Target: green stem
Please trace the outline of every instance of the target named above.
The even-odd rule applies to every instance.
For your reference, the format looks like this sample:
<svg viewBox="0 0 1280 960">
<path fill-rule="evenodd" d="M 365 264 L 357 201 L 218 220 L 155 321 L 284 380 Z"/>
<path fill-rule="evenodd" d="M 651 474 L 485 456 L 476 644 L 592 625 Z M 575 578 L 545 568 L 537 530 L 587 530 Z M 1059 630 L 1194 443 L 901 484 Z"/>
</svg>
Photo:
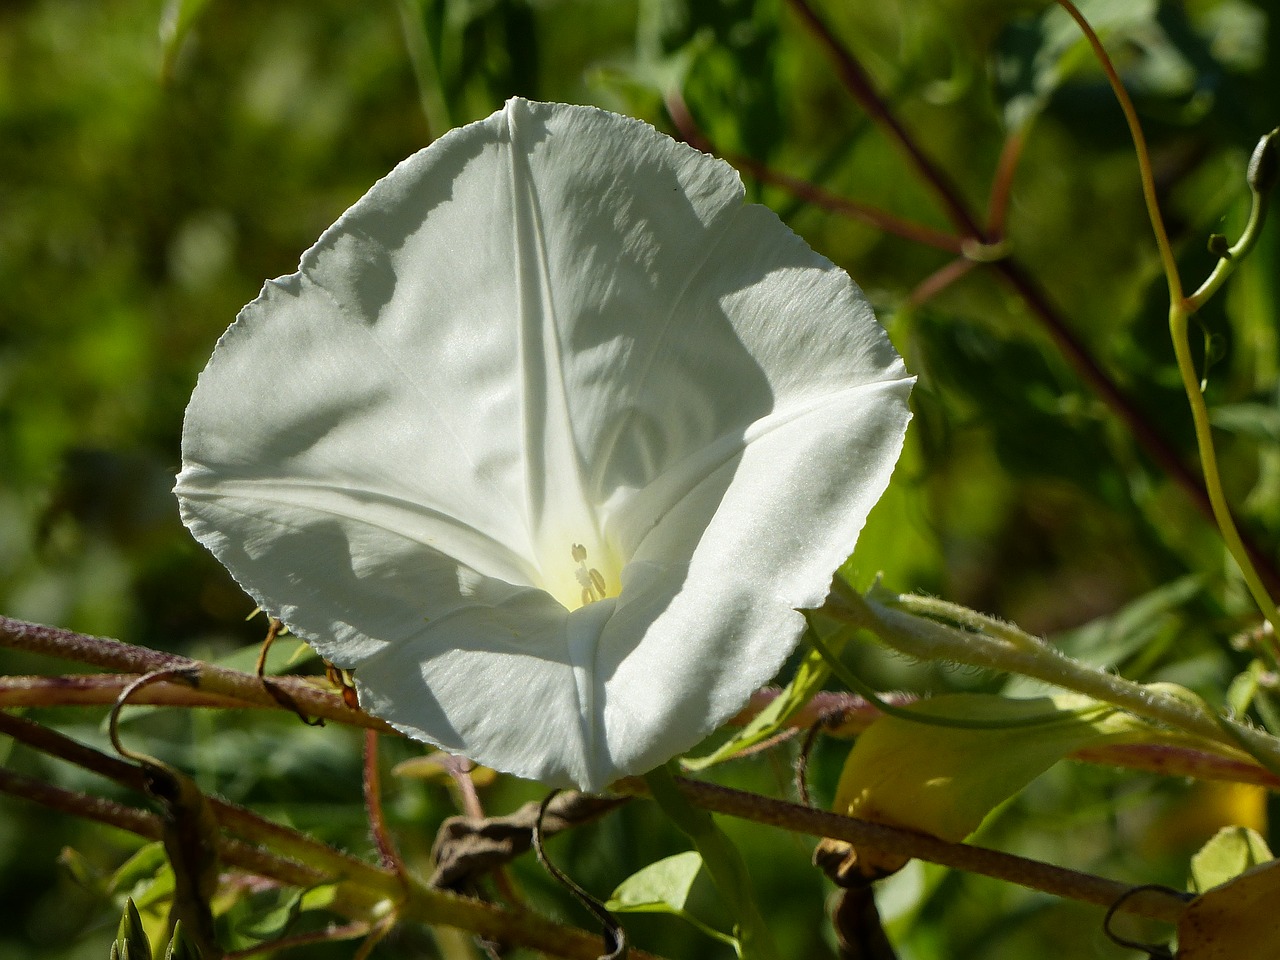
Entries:
<svg viewBox="0 0 1280 960">
<path fill-rule="evenodd" d="M 1249 590 L 1261 612 L 1274 629 L 1280 630 L 1280 615 L 1245 546 L 1233 518 L 1223 490 L 1207 407 L 1191 353 L 1189 338 L 1189 319 L 1218 290 L 1257 241 L 1264 223 L 1270 194 L 1270 184 L 1254 183 L 1254 175 L 1259 159 L 1271 153 L 1268 161 L 1274 163 L 1274 141 L 1278 131 L 1273 131 L 1262 138 L 1255 153 L 1250 178 L 1252 201 L 1250 216 L 1239 240 L 1222 255 L 1211 274 L 1196 292 L 1187 297 L 1172 300 L 1169 313 L 1169 325 L 1179 372 L 1190 406 L 1205 484 L 1215 519 L 1228 550 L 1238 566 Z M 1273 670 L 1279 666 L 1268 644 L 1260 647 Z"/>
<path fill-rule="evenodd" d="M 781 956 L 754 898 L 746 866 L 736 848 L 716 824 L 709 813 L 691 804 L 682 793 L 669 766 L 665 765 L 656 768 L 645 776 L 651 795 L 663 810 L 693 842 L 714 883 L 737 922 L 736 934 L 743 960 L 780 960 Z"/>
<path fill-rule="evenodd" d="M 909 607 L 915 598 L 887 595 L 889 605 L 864 597 L 837 579 L 834 592 L 823 612 L 874 632 L 888 646 L 920 660 L 943 660 L 1001 672 L 1024 675 L 1113 704 L 1132 713 L 1211 741 L 1246 751 L 1273 773 L 1280 773 L 1280 740 L 1262 731 L 1218 715 L 1193 696 L 1178 696 L 1160 688 L 1140 684 L 1075 661 L 1045 643 L 1030 647 L 977 632 L 961 630 L 925 618 L 900 607 Z"/>
<path fill-rule="evenodd" d="M 1191 411 L 1200 461 L 1213 514 L 1226 547 L 1238 566 L 1256 604 L 1271 626 L 1280 632 L 1280 613 L 1260 577 L 1246 549 L 1232 515 L 1223 490 L 1208 411 L 1191 354 L 1188 333 L 1190 312 L 1184 300 L 1173 302 L 1169 312 L 1169 325 L 1179 371 Z"/>
</svg>

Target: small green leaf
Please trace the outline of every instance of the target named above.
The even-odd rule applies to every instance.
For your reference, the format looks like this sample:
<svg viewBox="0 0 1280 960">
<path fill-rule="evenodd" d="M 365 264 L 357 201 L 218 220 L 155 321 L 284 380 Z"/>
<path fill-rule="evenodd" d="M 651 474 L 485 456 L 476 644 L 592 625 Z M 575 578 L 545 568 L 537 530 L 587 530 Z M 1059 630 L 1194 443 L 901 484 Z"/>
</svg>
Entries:
<svg viewBox="0 0 1280 960">
<path fill-rule="evenodd" d="M 701 855 L 695 851 L 686 851 L 648 865 L 625 880 L 615 890 L 605 907 L 613 912 L 658 912 L 681 913 L 696 879 L 703 867 Z"/>
<path fill-rule="evenodd" d="M 1225 698 L 1225 703 L 1231 716 L 1243 717 L 1251 707 L 1260 688 L 1260 683 L 1266 672 L 1266 666 L 1260 660 L 1254 659 L 1246 669 L 1235 676 L 1230 683 Z"/>
<path fill-rule="evenodd" d="M 1271 404 L 1251 402 L 1244 402 L 1215 406 L 1210 412 L 1210 419 L 1215 428 L 1259 440 L 1270 442 L 1280 441 L 1280 409 Z"/>
<path fill-rule="evenodd" d="M 106 887 L 106 879 L 102 871 L 88 860 L 78 851 L 69 846 L 63 848 L 58 857 L 58 862 L 61 867 L 66 870 L 76 884 L 99 895 L 106 896 L 109 892 Z"/>
<path fill-rule="evenodd" d="M 737 939 L 723 933 L 696 917 L 689 908 L 690 899 L 694 899 L 695 886 L 711 886 L 711 879 L 705 869 L 701 855 L 695 851 L 687 851 L 660 860 L 641 869 L 617 887 L 605 905 L 606 909 L 614 913 L 663 913 L 679 916 L 708 936 L 737 948 Z"/>
<path fill-rule="evenodd" d="M 142 881 L 135 890 L 135 899 L 140 909 L 145 910 L 157 909 L 173 899 L 175 887 L 175 876 L 167 860 L 165 864 L 152 878 Z"/>
<path fill-rule="evenodd" d="M 1236 877 L 1252 867 L 1272 860 L 1273 856 L 1264 838 L 1253 830 L 1245 827 L 1235 826 L 1221 828 L 1191 859 L 1191 875 L 1188 886 L 1191 892 L 1203 893 Z"/>
<path fill-rule="evenodd" d="M 159 35 L 162 58 L 161 70 L 163 78 L 168 79 L 172 74 L 173 67 L 181 51 L 183 44 L 193 25 L 208 5 L 209 0 L 170 0 L 165 6 L 159 26 Z"/>
<path fill-rule="evenodd" d="M 256 893 L 247 900 L 248 913 L 236 925 L 236 933 L 254 940 L 262 941 L 279 938 L 300 914 L 304 890 L 279 888 Z"/>
<path fill-rule="evenodd" d="M 1138 597 L 1115 612 L 1093 620 L 1073 630 L 1055 637 L 1055 646 L 1075 658 L 1094 665 L 1113 666 L 1144 650 L 1165 632 L 1182 627 L 1182 609 L 1204 590 L 1201 577 L 1190 575 L 1174 580 Z"/>
<path fill-rule="evenodd" d="M 847 815 L 919 831 L 952 841 L 963 840 L 996 807 L 1073 750 L 1105 742 L 1157 739 L 1161 734 L 1145 722 L 1098 701 L 1076 694 L 1016 700 L 988 694 L 954 694 L 934 697 L 877 719 L 857 740 L 848 757 L 837 790 L 834 810 Z M 877 872 L 889 873 L 901 867 L 906 859 L 896 856 L 873 862 L 860 858 Z M 906 719 L 908 714 L 924 714 L 929 722 Z M 949 718 L 964 726 L 938 725 Z"/>
</svg>

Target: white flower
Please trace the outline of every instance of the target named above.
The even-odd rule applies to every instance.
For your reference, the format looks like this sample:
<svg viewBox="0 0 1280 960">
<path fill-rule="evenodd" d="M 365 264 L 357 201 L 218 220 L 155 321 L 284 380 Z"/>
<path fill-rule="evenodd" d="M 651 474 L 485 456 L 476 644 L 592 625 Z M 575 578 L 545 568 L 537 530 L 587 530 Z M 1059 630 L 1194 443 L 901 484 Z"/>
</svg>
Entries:
<svg viewBox="0 0 1280 960">
<path fill-rule="evenodd" d="M 857 286 L 761 206 L 746 205 L 734 170 L 635 121 L 593 108 L 510 100 L 499 113 L 445 135 L 380 181 L 303 255 L 299 272 L 268 283 L 219 342 L 187 408 L 177 492 L 186 524 L 261 605 L 338 666 L 353 668 L 362 706 L 407 733 L 499 769 L 554 785 L 600 790 L 622 775 L 644 772 L 698 743 L 776 672 L 804 629 L 798 608 L 818 606 L 889 477 L 903 440 L 911 381 Z"/>
</svg>

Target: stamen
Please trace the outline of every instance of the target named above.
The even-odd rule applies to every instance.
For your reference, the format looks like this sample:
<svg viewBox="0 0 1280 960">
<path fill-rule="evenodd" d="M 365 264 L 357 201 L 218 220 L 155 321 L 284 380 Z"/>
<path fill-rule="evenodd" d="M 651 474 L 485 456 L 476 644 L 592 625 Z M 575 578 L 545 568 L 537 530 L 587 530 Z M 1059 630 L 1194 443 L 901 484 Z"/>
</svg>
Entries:
<svg viewBox="0 0 1280 960">
<path fill-rule="evenodd" d="M 573 544 L 571 548 L 571 555 L 574 562 L 578 564 L 575 575 L 582 588 L 581 597 L 581 602 L 583 606 L 606 597 L 607 593 L 607 585 L 603 576 L 596 568 L 586 568 L 587 549 L 581 544 Z"/>
</svg>

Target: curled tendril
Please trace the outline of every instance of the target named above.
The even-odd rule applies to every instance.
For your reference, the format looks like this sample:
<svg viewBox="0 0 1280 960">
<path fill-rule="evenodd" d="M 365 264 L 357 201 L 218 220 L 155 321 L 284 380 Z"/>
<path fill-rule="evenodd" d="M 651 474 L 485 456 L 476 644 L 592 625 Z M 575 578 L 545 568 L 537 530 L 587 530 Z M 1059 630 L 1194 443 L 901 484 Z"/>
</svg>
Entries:
<svg viewBox="0 0 1280 960">
<path fill-rule="evenodd" d="M 614 916 L 607 910 L 603 904 L 552 863 L 546 854 L 543 843 L 543 822 L 548 806 L 561 791 L 553 790 L 543 799 L 533 825 L 532 834 L 533 847 L 540 863 L 552 878 L 572 894 L 602 925 L 605 945 L 609 952 L 601 956 L 598 960 L 626 960 L 628 946 L 624 929 Z"/>
<path fill-rule="evenodd" d="M 1150 944 L 1133 941 L 1118 934 L 1110 927 L 1115 915 L 1127 900 L 1140 892 L 1157 891 L 1182 897 L 1180 892 L 1159 884 L 1146 884 L 1131 887 L 1122 894 L 1110 905 L 1103 919 L 1102 930 L 1105 936 L 1117 945 L 1126 948 L 1145 952 L 1151 960 L 1173 960 L 1174 954 L 1164 944 Z"/>
</svg>

